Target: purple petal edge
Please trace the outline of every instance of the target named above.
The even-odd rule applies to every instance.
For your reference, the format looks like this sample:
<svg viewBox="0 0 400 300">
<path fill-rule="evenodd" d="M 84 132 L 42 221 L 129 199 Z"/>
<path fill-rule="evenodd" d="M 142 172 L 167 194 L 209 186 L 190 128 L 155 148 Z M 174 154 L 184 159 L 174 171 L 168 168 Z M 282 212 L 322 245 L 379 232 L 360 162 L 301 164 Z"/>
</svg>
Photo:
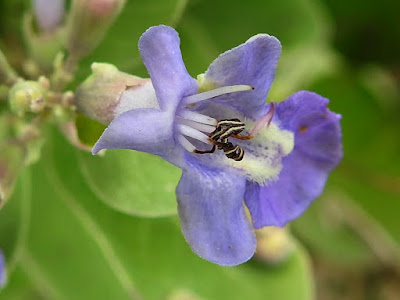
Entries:
<svg viewBox="0 0 400 300">
<path fill-rule="evenodd" d="M 251 91 L 241 92 L 219 97 L 217 101 L 223 102 L 225 104 L 233 107 L 242 113 L 246 117 L 256 120 L 264 114 L 266 109 L 265 103 L 270 88 L 275 77 L 276 66 L 281 52 L 281 45 L 278 39 L 267 34 L 259 34 L 254 36 L 244 43 L 220 55 L 209 67 L 205 74 L 205 78 L 206 82 L 212 82 L 218 86 L 239 85 L 249 85 L 255 88 Z"/>
</svg>

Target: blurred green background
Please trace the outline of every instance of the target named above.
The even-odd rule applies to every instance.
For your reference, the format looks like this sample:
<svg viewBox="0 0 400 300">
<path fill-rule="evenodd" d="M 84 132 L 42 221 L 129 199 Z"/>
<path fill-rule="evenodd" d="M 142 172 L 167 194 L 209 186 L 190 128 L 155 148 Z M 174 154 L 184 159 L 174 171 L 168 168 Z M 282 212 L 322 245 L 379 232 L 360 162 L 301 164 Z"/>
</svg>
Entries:
<svg viewBox="0 0 400 300">
<path fill-rule="evenodd" d="M 126 151 L 110 151 L 103 157 L 95 157 L 70 145 L 56 130 L 49 128 L 40 162 L 21 173 L 14 195 L 0 212 L 0 245 L 6 256 L 10 282 L 0 293 L 0 299 L 309 299 L 400 299 L 400 25 L 398 19 L 400 1 L 351 0 L 248 0 L 128 0 L 122 13 L 95 52 L 81 62 L 72 90 L 90 73 L 90 65 L 93 61 L 114 63 L 122 70 L 144 77 L 148 76 L 139 58 L 137 46 L 138 38 L 150 25 L 167 24 L 175 27 L 180 34 L 184 60 L 192 77 L 202 73 L 220 53 L 242 43 L 255 34 L 262 32 L 277 36 L 284 46 L 276 78 L 268 99 L 280 102 L 297 90 L 305 89 L 317 92 L 331 100 L 330 109 L 342 115 L 343 139 L 345 159 L 331 175 L 324 193 L 303 216 L 288 226 L 290 231 L 265 234 L 280 237 L 284 240 L 278 244 L 271 241 L 248 263 L 231 268 L 217 266 L 201 259 L 191 252 L 181 233 L 176 213 L 174 190 L 180 175 L 179 170 L 150 155 Z M 15 67 L 20 69 L 27 56 L 21 32 L 21 18 L 30 8 L 30 1 L 16 0 L 1 0 L 0 5 L 0 47 Z M 78 122 L 81 138 L 88 142 L 96 141 L 103 127 L 80 116 Z"/>
</svg>

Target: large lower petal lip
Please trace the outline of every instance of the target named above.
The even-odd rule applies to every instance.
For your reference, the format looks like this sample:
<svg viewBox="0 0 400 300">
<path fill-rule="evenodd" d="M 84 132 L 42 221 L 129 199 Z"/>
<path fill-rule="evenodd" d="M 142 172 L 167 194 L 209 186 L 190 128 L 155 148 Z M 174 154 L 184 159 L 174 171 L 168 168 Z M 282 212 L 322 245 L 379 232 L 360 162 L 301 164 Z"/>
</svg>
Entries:
<svg viewBox="0 0 400 300">
<path fill-rule="evenodd" d="M 212 169 L 198 164 L 194 159 L 188 157 L 188 163 L 177 188 L 178 209 L 183 233 L 193 251 L 201 257 L 216 264 L 228 266 L 238 265 L 250 259 L 254 254 L 256 247 L 255 237 L 250 223 L 244 211 L 243 198 L 245 187 L 245 180 L 243 176 L 236 173 Z"/>
</svg>

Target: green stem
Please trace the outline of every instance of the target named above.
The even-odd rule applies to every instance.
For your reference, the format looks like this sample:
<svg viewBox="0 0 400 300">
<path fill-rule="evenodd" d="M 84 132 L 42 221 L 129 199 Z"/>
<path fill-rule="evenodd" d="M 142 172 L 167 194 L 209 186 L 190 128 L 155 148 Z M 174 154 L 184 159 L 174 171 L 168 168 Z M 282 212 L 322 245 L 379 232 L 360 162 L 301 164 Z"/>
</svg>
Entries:
<svg viewBox="0 0 400 300">
<path fill-rule="evenodd" d="M 16 82 L 18 78 L 17 74 L 14 70 L 9 64 L 5 56 L 1 50 L 0 51 L 0 84 L 4 84 L 8 86 L 12 85 Z"/>
<path fill-rule="evenodd" d="M 64 61 L 62 55 L 57 57 L 56 58 L 55 66 L 55 70 L 51 77 L 51 90 L 55 92 L 62 92 L 65 88 L 72 80 L 75 72 L 78 66 L 79 58 L 74 55 L 69 54 Z"/>
</svg>

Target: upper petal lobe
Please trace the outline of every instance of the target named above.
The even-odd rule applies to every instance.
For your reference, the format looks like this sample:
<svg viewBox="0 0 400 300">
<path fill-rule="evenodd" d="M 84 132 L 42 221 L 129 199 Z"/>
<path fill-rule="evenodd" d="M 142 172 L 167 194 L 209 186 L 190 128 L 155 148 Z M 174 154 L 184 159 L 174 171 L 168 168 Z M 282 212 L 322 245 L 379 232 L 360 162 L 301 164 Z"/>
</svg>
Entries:
<svg viewBox="0 0 400 300">
<path fill-rule="evenodd" d="M 182 58 L 180 47 L 180 40 L 177 32 L 173 28 L 163 25 L 150 27 L 141 37 L 139 43 L 139 47 L 142 59 L 150 75 L 161 109 L 164 110 L 170 109 L 174 110 L 184 96 L 190 95 L 197 92 L 197 83 L 188 73 Z"/>
<path fill-rule="evenodd" d="M 276 67 L 281 51 L 281 45 L 278 39 L 272 36 L 265 34 L 258 34 L 250 39 L 245 43 L 222 54 L 211 64 L 205 74 L 205 80 L 206 84 L 212 84 L 218 86 L 241 85 L 249 85 L 255 88 L 253 91 L 240 92 L 220 97 L 218 99 L 231 106 L 243 113 L 245 117 L 255 120 L 265 114 L 267 108 L 265 104 L 268 93 L 274 79 Z"/>
<path fill-rule="evenodd" d="M 193 251 L 206 260 L 222 265 L 236 265 L 244 262 L 251 258 L 254 253 L 256 246 L 255 237 L 250 223 L 245 214 L 243 202 L 243 196 L 245 188 L 245 178 L 234 171 L 217 170 L 197 164 L 194 160 L 189 158 L 188 168 L 183 170 L 183 174 L 177 189 L 178 209 L 183 232 Z"/>
<path fill-rule="evenodd" d="M 277 109 L 277 114 L 283 128 L 290 130 L 295 133 L 295 142 L 294 151 L 282 159 L 283 168 L 278 180 L 262 188 L 256 184 L 248 182 L 245 196 L 245 200 L 253 219 L 253 225 L 257 228 L 269 225 L 283 226 L 304 212 L 313 200 L 321 194 L 325 185 L 328 175 L 340 161 L 342 157 L 342 151 L 340 121 L 340 116 L 331 112 L 327 108 L 328 100 L 314 93 L 302 91 L 295 94 L 280 104 Z"/>
</svg>

